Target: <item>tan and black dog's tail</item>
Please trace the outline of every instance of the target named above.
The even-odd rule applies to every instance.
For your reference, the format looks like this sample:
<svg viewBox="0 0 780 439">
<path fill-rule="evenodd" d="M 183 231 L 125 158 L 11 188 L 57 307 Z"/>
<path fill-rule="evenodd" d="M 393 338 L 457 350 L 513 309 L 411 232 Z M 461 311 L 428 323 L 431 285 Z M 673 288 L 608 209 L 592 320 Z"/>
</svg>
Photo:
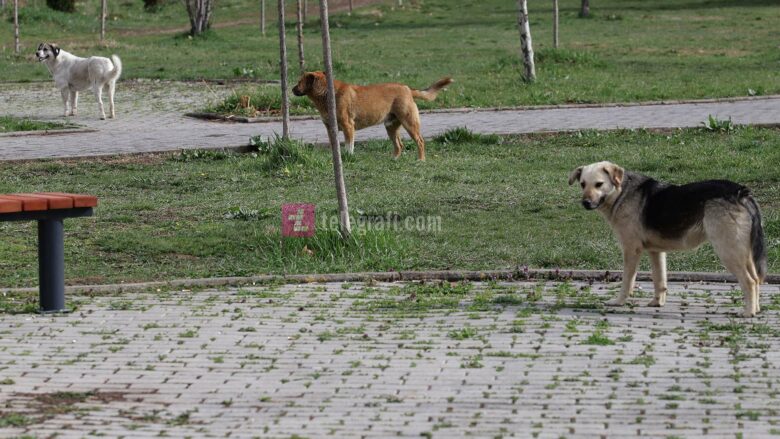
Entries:
<svg viewBox="0 0 780 439">
<path fill-rule="evenodd" d="M 422 99 L 428 101 L 432 101 L 436 99 L 438 92 L 446 87 L 453 82 L 453 79 L 449 77 L 445 77 L 436 82 L 424 90 L 418 90 L 412 89 L 412 94 L 413 98 Z"/>
<path fill-rule="evenodd" d="M 740 194 L 740 199 L 750 214 L 752 223 L 751 228 L 751 245 L 754 264 L 759 278 L 759 282 L 763 282 L 766 276 L 768 268 L 767 265 L 767 257 L 766 244 L 762 224 L 760 209 L 758 205 L 748 190 Z"/>
</svg>

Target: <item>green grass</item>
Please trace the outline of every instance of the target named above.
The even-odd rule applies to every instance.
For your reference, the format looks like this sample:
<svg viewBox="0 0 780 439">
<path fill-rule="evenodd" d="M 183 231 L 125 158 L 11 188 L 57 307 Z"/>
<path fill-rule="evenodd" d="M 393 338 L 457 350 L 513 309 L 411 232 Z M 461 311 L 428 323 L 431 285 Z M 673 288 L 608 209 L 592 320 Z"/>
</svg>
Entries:
<svg viewBox="0 0 780 439">
<path fill-rule="evenodd" d="M 345 157 L 345 180 L 356 229 L 349 241 L 341 240 L 338 230 L 330 151 L 301 145 L 271 146 L 252 154 L 194 153 L 100 159 L 0 164 L 0 193 L 45 191 L 90 192 L 101 199 L 94 218 L 66 219 L 66 276 L 69 283 L 93 283 L 257 274 L 443 269 L 491 269 L 521 266 L 618 270 L 622 265 L 619 248 L 606 222 L 597 214 L 580 208 L 578 188 L 567 186 L 567 174 L 577 166 L 605 159 L 660 179 L 679 183 L 702 179 L 727 178 L 750 186 L 762 207 L 772 273 L 780 269 L 780 129 L 738 128 L 731 132 L 710 132 L 702 128 L 661 133 L 627 131 L 606 133 L 586 132 L 552 136 L 499 137 L 488 143 L 477 137 L 463 143 L 428 142 L 428 161 L 418 163 L 411 148 L 397 161 L 390 158 L 391 146 L 386 140 L 357 144 L 355 156 Z M 0 286 L 32 286 L 38 284 L 35 223 L 0 223 Z M 316 203 L 318 232 L 312 238 L 280 238 L 280 205 L 287 202 Z M 462 297 L 461 286 L 445 284 L 415 287 L 383 304 L 398 309 L 425 307 L 428 300 L 456 305 Z M 669 254 L 669 270 L 724 271 L 709 244 L 696 251 Z M 487 308 L 503 305 L 492 300 L 507 292 L 498 291 L 480 304 Z M 16 310 L 27 303 L 9 301 L 0 306 Z M 563 288 L 555 294 L 568 298 L 571 292 Z M 530 292 L 517 292 L 523 298 L 533 299 Z M 645 258 L 641 269 L 650 268 Z"/>
<path fill-rule="evenodd" d="M 531 4 L 530 17 L 539 79 L 532 85 L 521 81 L 515 2 L 500 0 L 419 0 L 399 9 L 390 0 L 360 9 L 354 15 L 334 14 L 331 19 L 335 74 L 339 79 L 359 83 L 399 81 L 421 88 L 449 74 L 457 81 L 433 103 L 420 103 L 425 107 L 480 106 L 606 102 L 758 95 L 780 93 L 780 52 L 776 49 L 780 11 L 774 0 L 692 0 L 680 3 L 663 0 L 604 0 L 592 5 L 592 19 L 577 18 L 580 0 L 561 0 L 561 49 L 552 49 L 551 1 Z M 203 37 L 189 38 L 183 34 L 189 24 L 181 2 L 171 2 L 156 13 L 143 12 L 142 1 L 111 3 L 107 45 L 98 45 L 98 0 L 79 1 L 77 14 L 65 14 L 46 9 L 43 0 L 34 0 L 21 9 L 23 55 L 15 56 L 9 43 L 0 48 L 0 77 L 7 81 L 50 80 L 48 70 L 29 59 L 39 41 L 58 41 L 65 49 L 78 54 L 119 54 L 124 60 L 124 78 L 196 79 L 201 78 L 278 79 L 278 52 L 275 23 L 269 21 L 267 37 L 259 35 L 256 0 L 224 0 L 217 3 L 214 15 L 214 28 Z M 312 12 L 304 33 L 308 67 L 321 68 L 321 47 L 316 14 Z M 292 9 L 288 21 L 291 82 L 298 76 Z M 7 24 L 11 14 L 7 9 L 2 17 Z M 270 7 L 268 17 L 276 16 Z"/>
<path fill-rule="evenodd" d="M 7 116 L 0 116 L 0 134 L 11 132 L 31 131 L 48 130 L 52 130 L 72 128 L 76 125 L 53 122 L 46 122 Z"/>
</svg>

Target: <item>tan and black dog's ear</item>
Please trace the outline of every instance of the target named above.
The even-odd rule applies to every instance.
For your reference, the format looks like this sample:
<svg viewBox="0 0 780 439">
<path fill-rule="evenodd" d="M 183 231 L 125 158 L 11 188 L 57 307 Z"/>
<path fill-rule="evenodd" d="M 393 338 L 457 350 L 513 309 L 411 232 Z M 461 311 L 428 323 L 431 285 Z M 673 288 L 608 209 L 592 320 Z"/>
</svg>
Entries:
<svg viewBox="0 0 780 439">
<path fill-rule="evenodd" d="M 579 180 L 581 176 L 583 168 L 583 166 L 580 166 L 571 172 L 569 176 L 568 183 L 571 186 L 574 182 Z"/>
<path fill-rule="evenodd" d="M 610 163 L 609 165 L 605 166 L 604 171 L 609 175 L 612 182 L 615 187 L 620 187 L 622 184 L 624 176 L 624 169 L 617 165 Z"/>
</svg>

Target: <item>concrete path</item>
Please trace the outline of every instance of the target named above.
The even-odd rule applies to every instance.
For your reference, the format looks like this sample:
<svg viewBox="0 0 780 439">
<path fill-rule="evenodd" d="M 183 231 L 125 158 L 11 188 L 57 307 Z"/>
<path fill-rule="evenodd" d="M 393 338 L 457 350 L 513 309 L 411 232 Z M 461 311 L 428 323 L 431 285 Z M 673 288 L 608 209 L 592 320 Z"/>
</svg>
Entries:
<svg viewBox="0 0 780 439">
<path fill-rule="evenodd" d="M 777 399 L 780 385 L 780 286 L 764 286 L 762 314 L 751 321 L 736 317 L 742 302 L 732 285 L 671 284 L 668 304 L 662 309 L 644 307 L 650 294 L 641 294 L 632 308 L 604 309 L 600 303 L 615 292 L 616 284 L 515 283 L 458 285 L 314 284 L 195 292 L 179 291 L 68 298 L 77 311 L 66 315 L 0 314 L 0 436 L 46 437 L 252 437 L 275 438 L 306 437 L 456 437 L 625 438 L 629 437 L 758 438 L 780 433 Z M 639 284 L 647 292 L 651 284 Z"/>
<path fill-rule="evenodd" d="M 252 124 L 229 123 L 198 120 L 182 116 L 186 112 L 201 109 L 207 102 L 219 100 L 232 91 L 233 87 L 188 83 L 150 82 L 127 82 L 118 84 L 117 101 L 117 120 L 99 121 L 96 106 L 91 93 L 81 93 L 80 115 L 69 120 L 97 131 L 88 133 L 13 137 L 0 136 L 0 160 L 30 159 L 54 157 L 69 157 L 178 150 L 184 148 L 215 148 L 247 145 L 250 137 L 256 135 L 270 137 L 282 130 L 279 122 Z M 576 108 L 438 113 L 422 115 L 423 134 L 428 138 L 454 127 L 465 126 L 476 132 L 501 134 L 588 129 L 696 127 L 711 114 L 722 119 L 732 118 L 735 123 L 780 123 L 780 97 L 731 102 L 589 108 Z M 0 106 L 2 113 L 45 120 L 62 120 L 60 97 L 50 82 L 30 84 L 0 84 Z M 293 121 L 291 135 L 309 142 L 327 143 L 327 134 L 320 120 Z M 385 129 L 381 126 L 359 131 L 357 141 L 386 137 Z"/>
</svg>

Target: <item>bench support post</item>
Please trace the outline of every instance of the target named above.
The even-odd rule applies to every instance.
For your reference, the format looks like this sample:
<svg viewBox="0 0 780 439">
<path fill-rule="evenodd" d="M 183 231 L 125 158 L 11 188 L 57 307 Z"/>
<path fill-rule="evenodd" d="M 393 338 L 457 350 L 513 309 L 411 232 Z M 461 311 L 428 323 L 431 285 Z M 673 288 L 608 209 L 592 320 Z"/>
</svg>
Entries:
<svg viewBox="0 0 780 439">
<path fill-rule="evenodd" d="M 65 305 L 64 282 L 64 231 L 62 218 L 54 218 L 52 219 L 42 219 L 38 221 L 39 259 L 39 288 L 40 308 L 42 312 L 57 312 L 66 311 Z"/>
</svg>

